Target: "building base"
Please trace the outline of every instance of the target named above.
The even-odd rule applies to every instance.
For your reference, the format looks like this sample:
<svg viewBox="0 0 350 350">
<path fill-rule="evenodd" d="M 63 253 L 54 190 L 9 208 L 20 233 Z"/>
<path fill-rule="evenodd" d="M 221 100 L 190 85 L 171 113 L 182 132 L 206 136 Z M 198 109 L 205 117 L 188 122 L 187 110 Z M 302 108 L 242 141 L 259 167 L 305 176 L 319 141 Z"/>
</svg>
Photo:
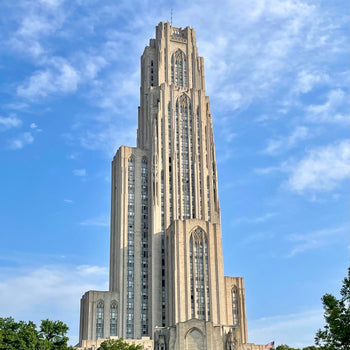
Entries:
<svg viewBox="0 0 350 350">
<path fill-rule="evenodd" d="M 169 327 L 157 327 L 154 334 L 154 341 L 148 337 L 144 337 L 140 339 L 124 339 L 128 344 L 142 345 L 144 350 L 265 350 L 265 346 L 251 343 L 242 343 L 240 335 L 239 327 L 230 326 L 216 325 L 209 321 L 203 321 L 196 319 L 192 319 L 188 321 L 179 323 L 177 325 Z M 108 339 L 99 339 L 97 340 L 82 340 L 80 344 L 75 347 L 78 350 L 97 350 L 103 341 Z M 109 339 L 118 339 L 118 337 L 110 337 Z"/>
</svg>

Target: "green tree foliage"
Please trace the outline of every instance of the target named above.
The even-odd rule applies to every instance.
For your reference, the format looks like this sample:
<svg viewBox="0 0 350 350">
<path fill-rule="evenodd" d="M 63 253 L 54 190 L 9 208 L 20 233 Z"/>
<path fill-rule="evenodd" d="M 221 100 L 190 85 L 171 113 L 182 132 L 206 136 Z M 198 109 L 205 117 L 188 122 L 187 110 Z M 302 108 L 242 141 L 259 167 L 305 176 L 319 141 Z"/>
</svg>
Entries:
<svg viewBox="0 0 350 350">
<path fill-rule="evenodd" d="M 289 345 L 282 344 L 284 345 L 280 345 L 276 347 L 276 350 L 322 350 L 318 347 L 314 346 L 308 346 L 301 349 L 299 348 L 294 348 L 287 346 Z"/>
<path fill-rule="evenodd" d="M 141 350 L 144 348 L 140 345 L 129 344 L 124 341 L 123 338 L 118 338 L 120 339 L 116 339 L 104 341 L 98 349 L 99 350 Z"/>
<path fill-rule="evenodd" d="M 22 321 L 16 322 L 13 318 L 9 317 L 10 318 L 0 318 L 0 349 L 13 350 L 69 350 L 74 348 L 67 345 L 68 338 L 66 335 L 68 328 L 63 322 L 59 321 L 42 320 L 39 332 L 36 328 L 36 326 L 32 321 L 26 322 Z"/>
<path fill-rule="evenodd" d="M 329 350 L 350 350 L 350 267 L 348 270 L 348 276 L 344 278 L 342 287 L 340 292 L 341 296 L 339 300 L 331 294 L 325 294 L 322 299 L 326 324 L 323 330 L 318 330 L 315 337 L 315 341 L 317 345 L 321 346 L 322 349 Z"/>
<path fill-rule="evenodd" d="M 67 349 L 67 343 L 69 339 L 66 335 L 67 331 L 69 330 L 68 326 L 61 321 L 51 321 L 47 319 L 46 320 L 42 320 L 39 334 L 42 339 L 42 342 L 50 346 L 52 346 L 47 349 L 58 350 L 63 350 Z"/>
</svg>

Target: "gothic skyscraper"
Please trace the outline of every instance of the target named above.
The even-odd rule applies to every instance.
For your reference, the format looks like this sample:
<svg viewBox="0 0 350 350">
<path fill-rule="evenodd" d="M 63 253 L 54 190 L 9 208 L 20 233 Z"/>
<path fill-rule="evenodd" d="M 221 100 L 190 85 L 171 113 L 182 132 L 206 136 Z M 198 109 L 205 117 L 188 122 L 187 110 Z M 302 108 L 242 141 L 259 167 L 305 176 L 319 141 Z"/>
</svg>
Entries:
<svg viewBox="0 0 350 350">
<path fill-rule="evenodd" d="M 89 346 L 99 343 L 98 339 L 104 339 L 116 336 L 128 339 L 138 339 L 146 347 L 165 350 L 180 349 L 194 350 L 199 349 L 262 349 L 260 345 L 248 344 L 244 286 L 242 277 L 224 277 L 221 236 L 220 211 L 213 131 L 209 100 L 205 93 L 204 66 L 203 58 L 198 56 L 194 28 L 174 28 L 168 23 L 160 23 L 156 28 L 156 39 L 151 39 L 141 58 L 141 76 L 140 105 L 138 112 L 137 147 L 120 146 L 112 162 L 112 184 L 110 262 L 110 286 L 107 292 L 89 291 L 83 296 L 81 302 L 80 346 Z"/>
</svg>

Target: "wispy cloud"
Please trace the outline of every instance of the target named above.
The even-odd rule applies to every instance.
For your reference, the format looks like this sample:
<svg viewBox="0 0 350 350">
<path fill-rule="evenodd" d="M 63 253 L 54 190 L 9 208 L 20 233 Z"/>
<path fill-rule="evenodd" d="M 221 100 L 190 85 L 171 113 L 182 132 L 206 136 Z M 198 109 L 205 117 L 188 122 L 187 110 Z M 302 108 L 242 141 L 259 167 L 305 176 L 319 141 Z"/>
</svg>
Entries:
<svg viewBox="0 0 350 350">
<path fill-rule="evenodd" d="M 270 317 L 266 317 L 254 320 L 250 320 L 249 325 L 250 325 L 249 336 L 250 340 L 259 344 L 265 344 L 272 340 L 273 340 L 278 344 L 287 344 L 294 347 L 305 347 L 314 344 L 314 336 L 318 328 L 322 328 L 324 322 L 322 309 L 314 309 L 298 313 L 277 315 Z M 299 337 L 295 337 L 296 333 Z"/>
<path fill-rule="evenodd" d="M 304 94 L 310 92 L 314 87 L 323 83 L 327 83 L 331 80 L 330 79 L 329 75 L 325 73 L 317 71 L 311 71 L 304 69 L 297 74 L 296 82 L 294 85 L 293 89 L 295 93 L 300 94 Z"/>
<path fill-rule="evenodd" d="M 75 169 L 74 168 L 73 173 L 75 176 L 79 176 L 83 177 L 87 176 L 87 174 L 86 169 Z"/>
<path fill-rule="evenodd" d="M 69 325 L 70 329 L 69 335 L 72 341 L 77 340 L 79 319 L 79 300 L 84 293 L 89 290 L 108 290 L 108 267 L 83 265 L 79 266 L 57 265 L 46 265 L 39 267 L 30 269 L 25 267 L 11 268 L 0 268 L 0 308 L 3 317 L 11 316 L 19 320 L 31 320 L 40 325 L 40 320 L 48 318 L 60 319 Z"/>
<path fill-rule="evenodd" d="M 43 70 L 40 70 L 34 73 L 28 80 L 17 88 L 17 95 L 31 99 L 35 99 L 45 97 L 50 94 L 57 93 L 68 93 L 76 91 L 79 81 L 79 74 L 64 58 L 55 57 L 50 60 L 49 67 Z"/>
<path fill-rule="evenodd" d="M 12 115 L 8 117 L 1 117 L 0 115 L 0 131 L 10 129 L 10 128 L 14 128 L 19 126 L 23 123 L 22 122 L 19 118 L 14 115 Z"/>
<path fill-rule="evenodd" d="M 275 155 L 284 151 L 292 148 L 297 146 L 298 142 L 302 141 L 311 137 L 311 134 L 309 128 L 302 126 L 297 126 L 291 135 L 284 137 L 280 137 L 276 139 L 269 139 L 267 142 L 267 147 L 263 151 L 263 153 L 271 155 Z"/>
<path fill-rule="evenodd" d="M 93 218 L 86 219 L 81 222 L 80 221 L 80 225 L 87 226 L 97 226 L 108 227 L 109 225 L 109 217 L 106 215 L 101 215 L 101 216 Z"/>
<path fill-rule="evenodd" d="M 98 122 L 94 126 L 94 130 L 85 129 L 76 131 L 78 135 L 77 139 L 82 147 L 89 150 L 102 150 L 106 155 L 110 157 L 114 155 L 117 149 L 122 145 L 133 146 L 136 140 L 135 133 L 137 129 L 137 126 L 133 124 L 128 126 L 124 124 L 123 128 L 122 130 L 119 126 L 120 121 L 111 122 L 110 120 L 105 122 Z"/>
<path fill-rule="evenodd" d="M 293 246 L 290 252 L 287 256 L 288 259 L 298 254 L 308 251 L 321 248 L 321 247 L 328 246 L 342 239 L 344 235 L 348 233 L 349 228 L 344 226 L 336 228 L 328 229 L 324 229 L 309 233 L 305 234 L 293 234 L 289 236 L 289 240 Z"/>
<path fill-rule="evenodd" d="M 17 138 L 13 139 L 9 142 L 9 149 L 16 150 L 22 149 L 24 147 L 34 142 L 34 138 L 30 132 L 25 132 L 17 136 Z"/>
<path fill-rule="evenodd" d="M 326 102 L 324 104 L 308 106 L 306 110 L 307 114 L 307 120 L 312 122 L 327 123 L 350 123 L 350 117 L 349 108 L 346 108 L 346 112 L 343 111 L 345 106 L 349 107 L 350 103 L 348 97 L 342 89 L 337 89 L 329 91 Z"/>
<path fill-rule="evenodd" d="M 253 224 L 266 222 L 277 215 L 277 213 L 273 212 L 269 212 L 257 217 L 245 217 L 247 216 L 237 218 L 233 223 L 235 225 L 243 223 L 253 223 Z"/>
<path fill-rule="evenodd" d="M 86 169 L 74 169 L 73 172 L 74 175 L 79 177 L 83 177 L 87 176 L 87 172 Z"/>
<path fill-rule="evenodd" d="M 277 172 L 283 172 L 288 174 L 288 179 L 284 182 L 284 187 L 291 191 L 301 194 L 308 192 L 326 192 L 331 191 L 338 187 L 342 182 L 350 177 L 350 140 L 342 140 L 329 145 L 310 149 L 304 157 L 299 160 L 290 159 L 277 166 L 273 166 L 264 168 L 260 168 L 253 170 L 258 174 L 265 175 Z"/>
<path fill-rule="evenodd" d="M 14 11 L 16 11 L 15 21 L 18 27 L 16 31 L 10 34 L 7 44 L 10 49 L 15 50 L 33 57 L 37 59 L 46 54 L 48 50 L 43 45 L 41 41 L 55 32 L 60 29 L 65 19 L 65 14 L 62 7 L 63 1 L 45 0 L 47 1 L 27 2 L 21 2 L 14 5 Z"/>
<path fill-rule="evenodd" d="M 293 165 L 289 164 L 282 165 L 283 170 L 287 170 L 290 175 L 285 185 L 289 190 L 301 193 L 308 191 L 330 191 L 336 188 L 344 180 L 350 177 L 350 139 L 326 146 L 317 148 L 310 150 L 305 157 Z"/>
</svg>

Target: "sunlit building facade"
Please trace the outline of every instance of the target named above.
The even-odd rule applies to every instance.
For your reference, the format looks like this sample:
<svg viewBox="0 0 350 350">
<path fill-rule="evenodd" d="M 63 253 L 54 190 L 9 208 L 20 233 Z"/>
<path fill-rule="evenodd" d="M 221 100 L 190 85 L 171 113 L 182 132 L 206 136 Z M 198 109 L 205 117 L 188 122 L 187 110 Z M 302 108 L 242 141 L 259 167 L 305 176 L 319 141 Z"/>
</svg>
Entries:
<svg viewBox="0 0 350 350">
<path fill-rule="evenodd" d="M 160 23 L 156 28 L 156 39 L 151 39 L 141 58 L 141 76 L 140 105 L 138 112 L 137 147 L 120 146 L 112 162 L 112 184 L 110 262 L 110 290 L 106 292 L 90 291 L 83 296 L 81 302 L 80 346 L 91 346 L 109 338 L 119 337 L 143 344 L 145 348 L 161 350 L 189 349 L 226 349 L 261 350 L 262 346 L 248 343 L 244 285 L 242 277 L 224 277 L 216 159 L 209 99 L 205 94 L 204 59 L 198 55 L 194 28 L 176 28 L 167 23 Z"/>
</svg>

